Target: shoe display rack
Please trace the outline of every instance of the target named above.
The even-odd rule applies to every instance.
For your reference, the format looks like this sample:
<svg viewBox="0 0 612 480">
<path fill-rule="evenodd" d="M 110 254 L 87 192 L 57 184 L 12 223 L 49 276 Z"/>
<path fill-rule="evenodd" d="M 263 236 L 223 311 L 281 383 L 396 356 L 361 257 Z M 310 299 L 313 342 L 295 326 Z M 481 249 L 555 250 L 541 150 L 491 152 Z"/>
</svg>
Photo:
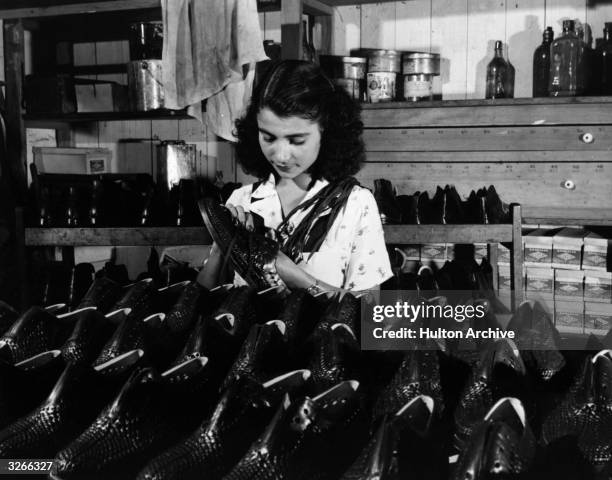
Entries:
<svg viewBox="0 0 612 480">
<path fill-rule="evenodd" d="M 459 100 L 412 103 L 402 102 L 363 105 L 364 135 L 368 159 L 358 178 L 364 186 L 371 187 L 375 178 L 391 178 L 400 193 L 434 189 L 436 185 L 454 184 L 460 192 L 494 184 L 501 198 L 521 204 L 522 221 L 526 223 L 556 223 L 570 225 L 612 225 L 612 207 L 609 187 L 612 183 L 612 97 L 577 97 L 573 98 L 528 98 L 493 100 Z M 0 17 L 4 22 L 7 110 L 6 115 L 9 146 L 7 165 L 15 184 L 20 188 L 18 202 L 24 204 L 26 185 L 25 126 L 56 128 L 59 147 L 71 146 L 73 123 L 112 119 L 113 114 L 76 114 L 68 116 L 23 116 L 21 102 L 23 90 L 24 30 L 69 18 L 81 40 L 109 39 L 119 27 L 112 20 L 159 18 L 160 10 L 158 0 L 55 1 L 52 6 L 42 6 L 40 1 L 26 0 L 17 3 L 0 1 Z M 27 246 L 48 245 L 71 247 L 77 245 L 111 245 L 194 244 L 210 242 L 203 228 L 45 229 L 26 229 L 21 216 L 17 216 L 22 269 L 25 273 L 25 250 Z M 514 225 L 400 226 L 385 227 L 389 243 L 414 243 L 418 240 L 460 242 L 488 241 L 492 244 L 500 241 L 519 242 L 521 217 L 515 216 Z M 284 58 L 300 58 L 302 13 L 310 13 L 331 30 L 334 6 L 368 3 L 352 0 L 283 0 L 269 3 L 281 12 L 283 54 Z M 77 21 L 93 14 L 106 22 Z M 167 114 L 135 114 L 143 119 Z M 517 251 L 513 264 L 515 269 L 519 260 Z"/>
</svg>

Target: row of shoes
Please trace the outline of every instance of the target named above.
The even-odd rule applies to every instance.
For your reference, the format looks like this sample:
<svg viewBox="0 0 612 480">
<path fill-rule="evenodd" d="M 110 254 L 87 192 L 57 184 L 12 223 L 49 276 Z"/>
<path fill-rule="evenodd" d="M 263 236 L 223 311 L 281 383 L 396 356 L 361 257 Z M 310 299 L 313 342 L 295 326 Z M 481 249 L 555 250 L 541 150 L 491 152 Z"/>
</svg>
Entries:
<svg viewBox="0 0 612 480">
<path fill-rule="evenodd" d="M 508 204 L 502 202 L 493 186 L 485 187 L 476 191 L 472 190 L 466 200 L 463 200 L 453 185 L 447 185 L 443 188 L 437 185 L 435 195 L 430 198 L 427 191 L 414 193 L 410 195 L 397 195 L 395 189 L 390 181 L 386 179 L 376 179 L 374 183 L 374 194 L 379 210 L 383 224 L 488 224 L 511 223 L 511 214 Z"/>
<path fill-rule="evenodd" d="M 200 198 L 207 197 L 215 198 L 218 202 L 224 202 L 239 184 L 226 182 L 221 188 L 204 178 L 182 179 L 165 194 L 148 174 L 119 175 L 117 174 L 81 175 L 45 174 L 37 176 L 37 181 L 32 184 L 30 216 L 28 224 L 37 227 L 103 227 L 202 226 L 202 221 L 196 204 Z"/>
<path fill-rule="evenodd" d="M 123 264 L 117 264 L 114 256 L 100 269 L 96 272 L 92 264 L 84 262 L 73 266 L 64 262 L 54 261 L 48 261 L 40 263 L 32 262 L 30 277 L 29 290 L 31 303 L 38 305 L 45 305 L 64 304 L 66 311 L 76 308 L 93 282 L 94 278 L 105 277 L 123 286 L 134 282 L 129 278 L 127 267 Z M 146 270 L 136 277 L 136 281 L 146 278 L 152 278 L 154 285 L 160 288 L 184 281 L 196 280 L 197 270 L 191 267 L 185 262 L 177 260 L 167 254 L 160 260 L 159 255 L 155 247 L 151 247 Z"/>
<path fill-rule="evenodd" d="M 589 350 L 573 352 L 559 351 L 559 334 L 539 303 L 523 302 L 506 328 L 515 332 L 515 340 L 482 340 L 470 346 L 450 340 L 416 342 L 408 351 L 360 351 L 360 299 L 348 294 L 328 299 L 297 290 L 285 295 L 259 294 L 254 288 L 225 286 L 208 291 L 191 282 L 159 289 L 150 278 L 124 288 L 106 278 L 97 278 L 74 312 L 58 315 L 36 306 L 20 315 L 4 303 L 0 309 L 0 458 L 54 458 L 52 476 L 57 479 L 134 478 L 145 480 L 206 478 L 235 480 L 397 478 L 459 479 L 592 478 L 609 473 L 612 463 L 612 333 L 602 340 L 590 339 Z M 491 311 L 483 325 L 469 324 L 475 329 L 502 328 Z"/>
</svg>

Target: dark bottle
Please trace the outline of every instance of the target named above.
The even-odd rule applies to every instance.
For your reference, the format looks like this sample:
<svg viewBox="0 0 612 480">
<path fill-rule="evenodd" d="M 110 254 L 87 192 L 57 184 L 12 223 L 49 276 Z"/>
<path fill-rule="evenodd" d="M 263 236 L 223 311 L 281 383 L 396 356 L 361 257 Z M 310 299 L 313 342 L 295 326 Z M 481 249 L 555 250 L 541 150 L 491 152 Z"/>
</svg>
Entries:
<svg viewBox="0 0 612 480">
<path fill-rule="evenodd" d="M 550 47 L 554 37 L 554 33 L 552 27 L 547 27 L 543 34 L 543 43 L 535 49 L 533 60 L 533 97 L 544 97 L 548 96 L 550 65 Z"/>
<path fill-rule="evenodd" d="M 69 227 L 75 227 L 79 226 L 77 207 L 78 203 L 77 192 L 76 188 L 70 185 L 68 193 L 67 204 L 65 216 L 65 225 Z"/>
<path fill-rule="evenodd" d="M 487 65 L 486 90 L 486 99 L 497 98 L 512 98 L 513 90 L 513 76 L 508 64 L 503 57 L 503 44 L 500 40 L 495 42 L 495 55 L 491 62 Z"/>
<path fill-rule="evenodd" d="M 612 95 L 612 22 L 605 22 L 604 37 L 602 43 L 599 45 L 597 53 L 600 73 L 599 80 L 599 92 L 603 95 Z"/>
<path fill-rule="evenodd" d="M 563 31 L 562 35 L 551 43 L 551 65 L 549 83 L 549 96 L 575 96 L 584 93 L 584 54 L 585 46 L 584 42 L 580 40 L 574 29 L 575 25 L 574 20 L 563 20 Z"/>
</svg>

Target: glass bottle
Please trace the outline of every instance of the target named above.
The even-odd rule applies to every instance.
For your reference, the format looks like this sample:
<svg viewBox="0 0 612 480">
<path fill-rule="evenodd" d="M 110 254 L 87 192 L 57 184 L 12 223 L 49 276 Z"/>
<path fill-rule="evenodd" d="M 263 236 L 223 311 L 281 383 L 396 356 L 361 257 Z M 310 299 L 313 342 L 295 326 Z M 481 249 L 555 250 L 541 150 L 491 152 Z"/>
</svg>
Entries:
<svg viewBox="0 0 612 480">
<path fill-rule="evenodd" d="M 548 26 L 543 34 L 543 41 L 541 45 L 536 48 L 533 58 L 533 97 L 544 97 L 548 96 L 549 79 L 550 69 L 550 47 L 554 37 L 553 27 Z"/>
<path fill-rule="evenodd" d="M 549 96 L 574 96 L 582 94 L 584 90 L 584 66 L 583 62 L 584 54 L 584 44 L 577 35 L 574 29 L 575 24 L 573 20 L 563 20 L 563 34 L 551 43 L 551 64 L 549 82 Z"/>
<path fill-rule="evenodd" d="M 509 77 L 510 70 L 506 61 L 503 57 L 503 45 L 502 41 L 495 41 L 495 56 L 487 66 L 486 89 L 486 99 L 497 98 L 510 98 L 508 90 L 509 84 L 511 79 Z"/>
<path fill-rule="evenodd" d="M 612 22 L 606 22 L 605 24 L 603 41 L 601 43 L 598 48 L 597 54 L 599 62 L 600 75 L 599 80 L 600 89 L 599 90 L 602 95 L 612 95 Z"/>
<path fill-rule="evenodd" d="M 315 63 L 315 58 L 313 50 L 312 45 L 309 41 L 309 37 L 308 33 L 309 33 L 307 22 L 303 20 L 302 25 L 303 30 L 302 41 L 302 60 Z"/>
</svg>

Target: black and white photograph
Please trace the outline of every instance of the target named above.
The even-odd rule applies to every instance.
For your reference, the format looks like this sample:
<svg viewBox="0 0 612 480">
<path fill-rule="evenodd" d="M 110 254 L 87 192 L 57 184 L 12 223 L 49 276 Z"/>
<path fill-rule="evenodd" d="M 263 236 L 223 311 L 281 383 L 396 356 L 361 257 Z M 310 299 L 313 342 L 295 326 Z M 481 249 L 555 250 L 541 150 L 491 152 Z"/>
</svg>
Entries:
<svg viewBox="0 0 612 480">
<path fill-rule="evenodd" d="M 0 479 L 69 480 L 612 480 L 612 0 L 0 0 Z"/>
</svg>

